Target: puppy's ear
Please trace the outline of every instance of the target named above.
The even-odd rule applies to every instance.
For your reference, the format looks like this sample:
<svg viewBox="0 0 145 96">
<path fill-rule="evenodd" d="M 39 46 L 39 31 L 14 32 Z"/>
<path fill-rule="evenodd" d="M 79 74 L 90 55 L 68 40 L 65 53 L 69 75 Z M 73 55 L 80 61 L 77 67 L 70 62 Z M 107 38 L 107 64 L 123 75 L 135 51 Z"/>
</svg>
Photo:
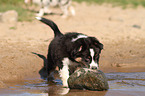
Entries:
<svg viewBox="0 0 145 96">
<path fill-rule="evenodd" d="M 93 43 L 96 45 L 94 46 L 98 46 L 102 51 L 103 47 L 103 44 L 99 42 L 95 43 L 97 42 Z"/>
<path fill-rule="evenodd" d="M 98 41 L 100 40 L 98 40 L 94 37 L 90 37 L 92 44 L 96 46 L 97 47 L 99 47 L 102 51 L 103 47 L 103 44 Z"/>
<path fill-rule="evenodd" d="M 77 53 L 81 52 L 83 48 L 82 44 L 81 46 L 74 48 L 73 52 L 72 50 L 72 54 L 73 56 L 77 55 Z"/>
<path fill-rule="evenodd" d="M 79 52 L 82 51 L 82 47 L 84 46 L 81 45 L 78 50 Z"/>
<path fill-rule="evenodd" d="M 81 62 L 82 60 L 81 56 L 80 58 L 79 55 L 80 57 L 80 53 L 82 50 L 83 46 L 79 46 L 81 47 L 74 49 L 71 55 L 72 55 L 72 59 L 73 59 L 77 62 Z"/>
</svg>

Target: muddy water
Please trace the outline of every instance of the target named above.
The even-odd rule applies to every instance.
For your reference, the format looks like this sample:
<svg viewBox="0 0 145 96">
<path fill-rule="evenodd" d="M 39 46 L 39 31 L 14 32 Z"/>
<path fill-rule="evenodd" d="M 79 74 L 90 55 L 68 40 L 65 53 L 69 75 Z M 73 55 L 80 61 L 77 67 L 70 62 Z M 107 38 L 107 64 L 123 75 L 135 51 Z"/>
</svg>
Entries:
<svg viewBox="0 0 145 96">
<path fill-rule="evenodd" d="M 97 91 L 79 90 L 70 90 L 67 88 L 61 88 L 63 87 L 59 84 L 54 84 L 48 83 L 45 81 L 38 78 L 28 79 L 23 81 L 11 82 L 6 83 L 11 86 L 5 89 L 1 89 L 0 92 L 0 96 L 63 96 L 61 95 L 68 96 L 145 96 L 145 72 L 135 72 L 133 73 L 106 73 L 106 77 L 107 76 L 110 89 L 107 91 Z M 59 81 L 58 83 L 60 83 Z"/>
</svg>

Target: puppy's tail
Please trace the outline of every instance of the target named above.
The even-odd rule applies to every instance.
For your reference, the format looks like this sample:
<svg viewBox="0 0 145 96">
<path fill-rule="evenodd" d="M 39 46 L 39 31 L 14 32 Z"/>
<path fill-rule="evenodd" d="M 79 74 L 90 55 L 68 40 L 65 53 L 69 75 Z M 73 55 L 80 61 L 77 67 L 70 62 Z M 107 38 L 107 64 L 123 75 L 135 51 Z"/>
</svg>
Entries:
<svg viewBox="0 0 145 96">
<path fill-rule="evenodd" d="M 35 18 L 42 22 L 51 27 L 51 28 L 54 32 L 55 37 L 63 35 L 60 31 L 57 25 L 52 21 L 45 18 L 39 17 L 37 17 Z"/>
</svg>

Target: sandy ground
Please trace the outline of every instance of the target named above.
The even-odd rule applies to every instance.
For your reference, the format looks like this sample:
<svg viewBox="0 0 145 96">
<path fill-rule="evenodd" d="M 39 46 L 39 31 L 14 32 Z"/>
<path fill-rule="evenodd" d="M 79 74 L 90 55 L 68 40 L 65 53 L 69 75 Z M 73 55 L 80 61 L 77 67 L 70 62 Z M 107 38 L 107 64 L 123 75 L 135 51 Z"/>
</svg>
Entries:
<svg viewBox="0 0 145 96">
<path fill-rule="evenodd" d="M 56 22 L 60 29 L 63 33 L 72 31 L 79 32 L 92 36 L 94 36 L 100 40 L 104 45 L 104 49 L 102 52 L 100 60 L 100 68 L 105 72 L 140 72 L 145 71 L 145 17 L 145 9 L 141 7 L 134 9 L 129 8 L 127 9 L 123 9 L 119 7 L 113 7 L 109 5 L 91 5 L 83 3 L 81 4 L 73 3 L 76 11 L 76 16 L 72 17 L 72 16 L 66 19 L 62 19 L 59 15 L 45 15 L 45 17 L 51 19 Z M 38 71 L 42 68 L 43 64 L 43 60 L 30 52 L 35 52 L 41 54 L 45 56 L 47 55 L 47 50 L 49 42 L 53 39 L 53 31 L 47 26 L 43 24 L 36 20 L 35 20 L 31 22 L 18 22 L 16 25 L 0 23 L 0 87 L 2 88 L 6 86 L 5 81 L 20 80 L 27 78 L 39 77 Z M 60 9 L 55 9 L 54 12 L 59 13 Z"/>
</svg>

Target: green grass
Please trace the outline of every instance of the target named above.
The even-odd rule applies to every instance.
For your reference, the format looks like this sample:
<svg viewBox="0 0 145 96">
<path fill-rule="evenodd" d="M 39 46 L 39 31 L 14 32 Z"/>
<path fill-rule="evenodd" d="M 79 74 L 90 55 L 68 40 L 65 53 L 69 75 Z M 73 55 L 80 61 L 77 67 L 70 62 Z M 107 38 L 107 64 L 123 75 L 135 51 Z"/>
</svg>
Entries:
<svg viewBox="0 0 145 96">
<path fill-rule="evenodd" d="M 32 21 L 32 20 L 34 17 L 33 13 L 29 11 L 26 9 L 22 8 L 22 5 L 24 5 L 24 0 L 0 0 L 0 12 L 4 12 L 10 10 L 16 10 L 18 13 L 18 21 Z"/>
<path fill-rule="evenodd" d="M 0 12 L 4 12 L 8 10 L 16 10 L 18 12 L 19 18 L 18 16 L 18 21 L 29 21 L 33 20 L 34 17 L 34 13 L 31 12 L 26 9 L 25 9 L 21 6 L 24 5 L 24 0 L 0 0 Z M 72 1 L 81 2 L 93 3 L 100 4 L 105 4 L 103 3 L 112 4 L 114 6 L 123 6 L 121 7 L 126 8 L 131 6 L 131 7 L 135 8 L 140 5 L 144 7 L 145 7 L 145 0 L 74 0 Z"/>
<path fill-rule="evenodd" d="M 111 4 L 115 6 L 120 6 L 128 8 L 127 7 L 129 6 L 136 7 L 140 5 L 144 7 L 145 7 L 145 0 L 75 0 L 73 1 L 82 2 L 94 3 L 101 4 L 106 3 Z"/>
<path fill-rule="evenodd" d="M 17 5 L 23 2 L 25 0 L 0 0 L 0 4 L 8 4 Z"/>
</svg>

